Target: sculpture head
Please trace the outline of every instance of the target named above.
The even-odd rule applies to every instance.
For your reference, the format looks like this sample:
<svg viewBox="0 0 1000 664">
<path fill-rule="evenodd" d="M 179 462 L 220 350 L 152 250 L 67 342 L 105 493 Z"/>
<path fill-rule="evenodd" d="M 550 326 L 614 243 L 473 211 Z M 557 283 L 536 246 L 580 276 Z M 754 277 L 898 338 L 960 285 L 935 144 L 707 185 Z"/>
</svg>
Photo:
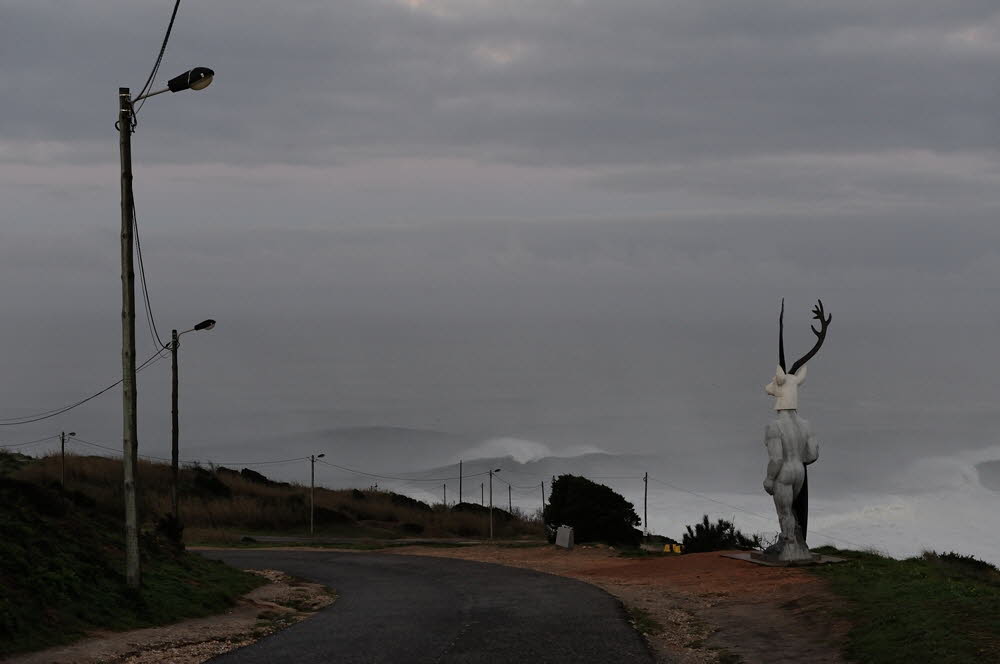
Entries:
<svg viewBox="0 0 1000 664">
<path fill-rule="evenodd" d="M 828 327 L 832 319 L 832 315 L 825 314 L 822 301 L 818 299 L 818 303 L 813 309 L 813 318 L 818 320 L 821 326 L 819 330 L 812 326 L 811 329 L 817 338 L 815 345 L 809 352 L 793 364 L 790 371 L 786 370 L 783 342 L 783 326 L 784 300 L 782 300 L 781 311 L 779 318 L 779 363 L 774 378 L 765 388 L 767 394 L 776 398 L 774 408 L 779 411 L 784 410 L 797 410 L 798 387 L 804 383 L 806 375 L 806 362 L 816 354 L 824 342 Z"/>
<path fill-rule="evenodd" d="M 805 366 L 801 367 L 797 373 L 787 374 L 782 367 L 778 365 L 774 378 L 765 388 L 767 394 L 776 398 L 774 410 L 797 410 L 798 387 L 804 383 L 807 371 Z"/>
</svg>

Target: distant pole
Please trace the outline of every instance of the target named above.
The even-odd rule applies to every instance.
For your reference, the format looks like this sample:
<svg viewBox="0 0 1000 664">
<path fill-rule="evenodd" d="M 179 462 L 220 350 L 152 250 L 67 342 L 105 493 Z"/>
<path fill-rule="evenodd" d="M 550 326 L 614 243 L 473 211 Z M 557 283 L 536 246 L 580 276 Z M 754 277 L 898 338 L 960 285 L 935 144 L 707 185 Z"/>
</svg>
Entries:
<svg viewBox="0 0 1000 664">
<path fill-rule="evenodd" d="M 481 482 L 481 506 L 485 506 L 485 504 L 484 483 Z"/>
<path fill-rule="evenodd" d="M 649 532 L 648 523 L 648 509 L 647 505 L 648 491 L 648 472 L 646 472 L 643 479 L 644 483 L 644 520 L 643 522 L 645 534 L 648 536 Z"/>
<path fill-rule="evenodd" d="M 60 436 L 61 442 L 61 487 L 65 492 L 65 432 L 61 432 Z"/>
<path fill-rule="evenodd" d="M 460 483 L 459 488 L 459 503 L 463 502 L 463 481 L 462 474 L 463 476 L 462 465 L 462 461 L 460 458 L 459 467 L 460 474 L 459 479 Z"/>
<path fill-rule="evenodd" d="M 314 501 L 315 479 L 315 464 L 316 460 L 325 457 L 325 454 L 310 455 L 311 467 L 310 500 L 310 537 L 314 537 Z"/>
<path fill-rule="evenodd" d="M 492 542 L 493 538 L 493 503 L 492 484 L 493 472 L 492 468 L 489 472 L 489 538 Z"/>
<path fill-rule="evenodd" d="M 508 510 L 512 515 L 512 510 L 511 491 L 511 487 L 508 483 Z"/>
<path fill-rule="evenodd" d="M 172 371 L 171 413 L 172 435 L 171 466 L 171 502 L 174 519 L 179 523 L 178 489 L 179 471 L 179 428 L 178 405 L 178 348 L 179 344 L 178 331 L 174 329 L 171 336 Z"/>
<path fill-rule="evenodd" d="M 540 519 L 542 523 L 542 532 L 545 536 L 545 520 L 544 516 L 545 498 L 545 492 L 544 481 L 540 482 L 541 492 L 541 506 Z"/>
<path fill-rule="evenodd" d="M 443 504 L 446 508 L 447 506 L 447 488 L 446 484 L 443 484 Z"/>
</svg>

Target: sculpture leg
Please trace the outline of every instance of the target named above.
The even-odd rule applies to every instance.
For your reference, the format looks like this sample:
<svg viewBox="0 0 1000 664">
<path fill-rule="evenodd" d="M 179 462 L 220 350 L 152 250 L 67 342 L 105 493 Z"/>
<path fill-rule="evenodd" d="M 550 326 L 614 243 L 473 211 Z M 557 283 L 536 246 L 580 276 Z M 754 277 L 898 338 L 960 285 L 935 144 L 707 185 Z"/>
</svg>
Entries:
<svg viewBox="0 0 1000 664">
<path fill-rule="evenodd" d="M 793 486 L 790 484 L 780 483 L 776 483 L 773 492 L 773 497 L 775 506 L 779 521 L 781 532 L 781 544 L 784 545 L 790 541 L 794 541 L 795 535 L 795 518 L 793 512 Z"/>
</svg>

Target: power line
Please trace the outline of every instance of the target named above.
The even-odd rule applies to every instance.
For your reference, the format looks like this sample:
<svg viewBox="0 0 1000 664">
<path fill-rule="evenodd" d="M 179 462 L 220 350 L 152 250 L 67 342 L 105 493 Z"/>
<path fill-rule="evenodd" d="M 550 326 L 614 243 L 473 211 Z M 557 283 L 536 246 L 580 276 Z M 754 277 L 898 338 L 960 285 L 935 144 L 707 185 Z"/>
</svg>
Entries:
<svg viewBox="0 0 1000 664">
<path fill-rule="evenodd" d="M 317 457 L 316 461 L 325 465 L 333 467 L 353 473 L 381 479 L 400 480 L 411 482 L 435 481 L 444 481 L 461 479 L 457 476 L 451 477 L 427 478 L 418 478 L 394 476 L 371 473 L 328 462 Z M 490 471 L 464 475 L 461 477 L 473 477 L 487 475 Z"/>
<path fill-rule="evenodd" d="M 15 448 L 27 446 L 46 441 L 58 438 L 60 434 L 55 434 L 47 437 L 25 442 L 18 443 L 4 444 L 0 444 L 0 448 Z"/>
<path fill-rule="evenodd" d="M 119 380 L 91 395 L 67 406 L 59 408 L 14 418 L 0 418 L 0 426 L 14 426 L 27 424 L 40 421 L 54 417 L 76 408 L 107 392 L 122 383 L 124 379 Z M 137 372 L 149 366 L 159 360 L 165 357 L 160 350 L 136 368 Z"/>
<path fill-rule="evenodd" d="M 687 490 L 665 481 L 657 479 L 653 477 L 649 477 L 649 479 L 678 491 L 685 493 L 725 506 L 729 508 L 764 520 L 772 524 L 778 521 L 773 517 L 765 516 L 738 506 L 714 499 L 696 492 Z M 864 548 L 865 545 L 843 538 L 834 536 L 824 531 L 812 528 L 811 531 L 837 541 L 852 545 L 852 546 Z"/>
<path fill-rule="evenodd" d="M 179 8 L 180 0 L 175 0 L 174 6 L 171 15 L 157 58 L 147 80 L 138 96 L 140 97 L 144 95 L 148 92 L 159 69 L 166 50 L 177 13 Z M 145 103 L 145 99 L 140 104 L 138 109 L 133 109 L 132 113 L 133 119 L 133 129 L 135 125 L 135 116 Z"/>
<path fill-rule="evenodd" d="M 538 489 L 540 485 L 526 485 L 528 486 L 515 485 L 509 482 L 501 477 L 495 473 L 494 478 L 506 484 L 514 489 L 525 490 L 531 490 L 533 491 Z"/>
<path fill-rule="evenodd" d="M 148 285 L 144 264 L 143 254 L 140 239 L 134 196 L 132 198 L 132 209 L 134 236 L 139 268 L 141 289 L 143 296 L 144 306 L 146 317 L 148 327 L 155 347 L 162 350 L 168 347 L 163 341 L 158 332 L 149 294 Z"/>
<path fill-rule="evenodd" d="M 300 461 L 308 459 L 310 457 L 299 457 L 295 458 L 250 462 L 214 461 L 210 461 L 204 462 L 217 466 L 224 466 L 228 465 L 237 466 L 245 466 L 270 465 Z M 121 453 L 119 449 L 84 439 L 75 436 L 71 439 L 93 447 L 102 449 L 117 453 Z M 172 459 L 151 455 L 139 454 L 143 458 L 168 462 Z M 195 464 L 202 463 L 202 460 L 181 459 L 182 462 L 188 464 Z"/>
</svg>

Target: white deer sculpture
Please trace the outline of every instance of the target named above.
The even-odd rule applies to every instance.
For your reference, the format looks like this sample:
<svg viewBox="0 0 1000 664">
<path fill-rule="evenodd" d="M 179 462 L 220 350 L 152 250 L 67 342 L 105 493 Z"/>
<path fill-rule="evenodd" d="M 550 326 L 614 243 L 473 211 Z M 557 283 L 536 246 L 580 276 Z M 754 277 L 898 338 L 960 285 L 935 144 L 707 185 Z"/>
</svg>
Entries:
<svg viewBox="0 0 1000 664">
<path fill-rule="evenodd" d="M 806 362 L 812 358 L 823 344 L 832 316 L 825 314 L 821 299 L 813 310 L 814 318 L 819 321 L 820 329 L 811 328 L 817 339 L 813 348 L 804 356 L 793 364 L 790 371 L 786 370 L 783 342 L 783 325 L 784 301 L 783 299 L 779 319 L 779 364 L 772 382 L 765 387 L 766 393 L 776 398 L 774 407 L 779 416 L 766 426 L 765 442 L 769 457 L 766 477 L 763 483 L 765 491 L 773 497 L 781 529 L 779 541 L 765 551 L 766 557 L 789 562 L 813 560 L 806 543 L 808 511 L 808 487 L 806 466 L 818 460 L 818 445 L 812 433 L 809 423 L 798 415 L 798 388 L 804 383 L 806 375 Z"/>
</svg>

